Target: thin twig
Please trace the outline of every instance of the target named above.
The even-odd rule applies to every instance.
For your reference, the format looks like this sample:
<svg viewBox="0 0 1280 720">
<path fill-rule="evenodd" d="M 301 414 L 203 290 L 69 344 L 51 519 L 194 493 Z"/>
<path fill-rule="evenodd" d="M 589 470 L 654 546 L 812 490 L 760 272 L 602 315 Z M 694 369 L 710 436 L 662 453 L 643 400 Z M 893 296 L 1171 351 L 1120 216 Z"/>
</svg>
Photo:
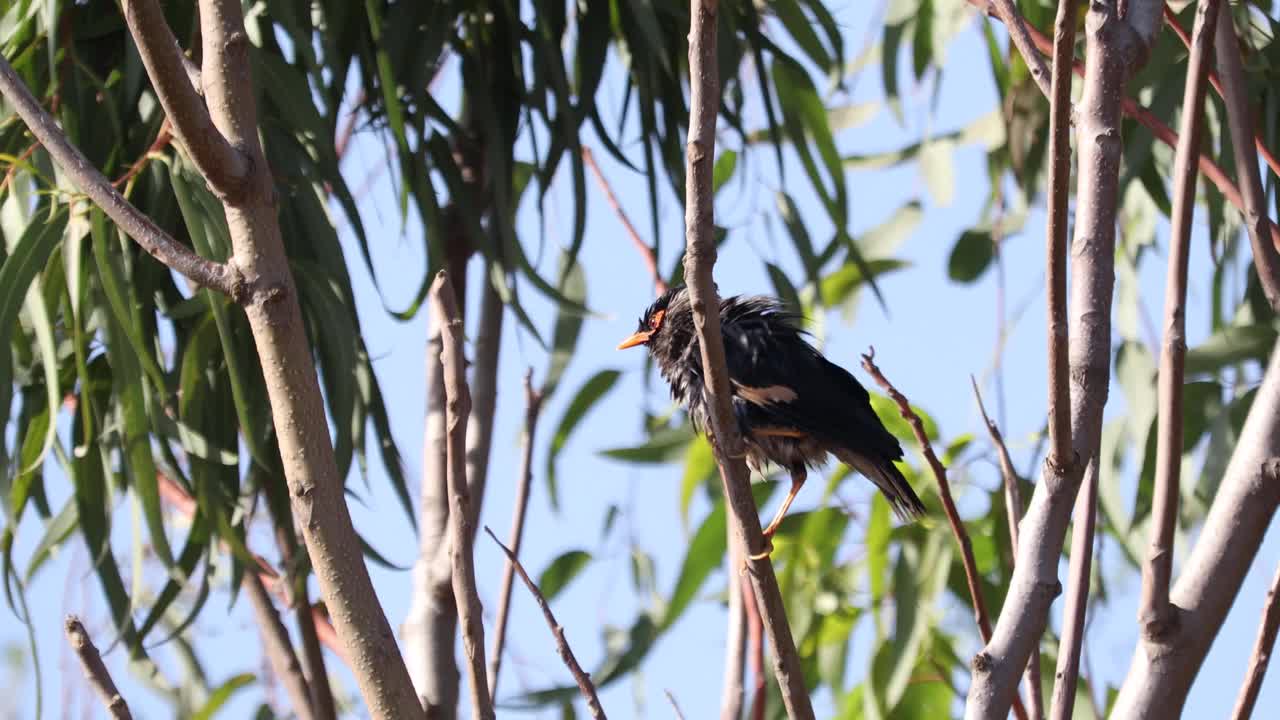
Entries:
<svg viewBox="0 0 1280 720">
<path fill-rule="evenodd" d="M 1088 609 L 1096 519 L 1099 465 L 1096 455 L 1086 469 L 1082 487 L 1076 501 L 1064 614 L 1050 715 L 1050 720 L 1069 720 L 1073 715 L 1079 677 L 1080 659 L 1086 635 L 1085 622 Z"/>
<path fill-rule="evenodd" d="M 232 266 L 203 258 L 175 240 L 124 198 L 112 185 L 67 138 L 54 120 L 34 98 L 5 58 L 0 57 L 0 91 L 74 185 L 88 196 L 125 232 L 153 257 L 201 286 L 219 291 L 240 301 L 245 298 L 246 284 Z"/>
<path fill-rule="evenodd" d="M 1076 12 L 1076 0 L 1059 0 L 1054 31 L 1052 85 L 1050 98 L 1049 203 L 1046 227 L 1048 344 L 1048 422 L 1050 441 L 1050 462 L 1059 468 L 1065 468 L 1074 461 L 1071 441 L 1070 388 L 1068 361 L 1069 336 L 1066 304 L 1067 282 L 1068 201 L 1070 192 L 1071 158 L 1070 135 L 1071 107 L 1071 68 L 1074 55 Z"/>
<path fill-rule="evenodd" d="M 587 704 L 593 718 L 602 720 L 606 717 L 597 695 L 596 689 L 589 676 L 580 665 L 566 639 L 563 627 L 558 623 L 548 604 L 536 585 L 529 577 L 515 554 L 499 541 L 491 529 L 486 526 L 485 531 L 502 550 L 538 604 L 555 639 L 558 653 L 573 676 Z"/>
<path fill-rule="evenodd" d="M 1250 131 L 1246 134 L 1242 133 L 1237 137 L 1244 138 L 1253 137 L 1255 149 L 1274 174 L 1280 176 L 1280 161 L 1263 142 L 1262 138 L 1252 131 L 1253 121 L 1247 98 L 1238 107 L 1244 115 Z M 1229 114 L 1234 103 L 1229 97 L 1231 93 L 1232 73 L 1223 64 L 1224 57 L 1221 51 L 1215 50 L 1219 71 L 1209 70 L 1209 81 L 1220 97 L 1226 101 Z M 1235 36 L 1234 24 L 1229 14 L 1229 6 L 1220 4 L 1220 8 L 1227 8 L 1226 14 L 1218 19 L 1219 28 L 1215 46 L 1224 41 L 1223 27 L 1230 28 L 1232 39 L 1229 45 L 1235 57 L 1235 65 L 1240 76 L 1237 87 L 1242 93 L 1236 97 L 1243 97 L 1244 86 L 1239 49 Z M 1191 37 L 1179 23 L 1171 7 L 1167 3 L 1164 7 L 1164 20 L 1180 39 L 1185 47 L 1191 49 Z M 1247 145 L 1240 142 L 1240 150 L 1247 154 Z M 1237 135 L 1233 125 L 1232 137 L 1236 139 Z M 1220 71 L 1225 79 L 1219 77 Z M 1255 167 L 1254 176 L 1258 174 Z M 1229 46 L 1223 42 L 1223 47 Z"/>
<path fill-rule="evenodd" d="M 745 596 L 750 594 L 750 589 L 739 575 L 743 564 L 743 554 L 731 530 L 726 527 L 726 543 L 727 581 L 726 585 L 727 605 L 724 662 L 720 711 L 720 720 L 741 720 L 745 691 L 744 676 L 747 639 L 746 628 Z"/>
<path fill-rule="evenodd" d="M 1175 148 L 1179 138 L 1171 128 L 1153 114 L 1130 97 L 1123 95 L 1120 99 L 1122 113 L 1145 127 L 1159 140 L 1171 148 Z M 1223 195 L 1238 210 L 1244 211 L 1244 202 L 1239 189 L 1229 178 L 1223 169 L 1207 155 L 1201 154 L 1198 159 L 1199 170 Z M 1028 31 L 1037 48 L 1044 52 L 1048 52 L 1052 45 L 1048 38 L 1033 27 L 1028 26 Z M 1280 227 L 1265 217 L 1266 231 L 1276 249 L 1280 251 Z M 1073 65 L 1073 73 L 1083 78 L 1086 74 L 1085 64 L 1076 61 Z M 988 7 L 989 0 L 967 0 L 971 4 L 983 9 Z"/>
<path fill-rule="evenodd" d="M 1280 257 L 1273 245 L 1267 242 L 1267 213 L 1259 168 L 1247 145 L 1240 140 L 1255 135 L 1253 114 L 1251 110 L 1240 50 L 1230 10 L 1229 4 L 1220 4 L 1215 44 L 1215 57 L 1223 78 L 1220 92 L 1225 102 L 1239 185 L 1244 205 L 1242 212 L 1249 237 L 1255 266 L 1264 294 L 1274 311 L 1280 314 Z M 1258 139 L 1257 146 L 1271 164 L 1275 160 Z M 1280 168 L 1272 164 L 1273 170 L 1280 176 Z"/>
<path fill-rule="evenodd" d="M 751 720 L 764 720 L 766 701 L 766 692 L 764 664 L 764 639 L 763 622 L 748 578 L 742 577 L 741 591 L 744 596 L 744 608 L 747 626 L 749 663 L 752 676 L 751 709 Z"/>
<path fill-rule="evenodd" d="M 294 711 L 299 720 L 314 720 L 311 691 L 286 630 L 259 576 L 255 573 L 244 573 L 242 587 L 247 593 L 262 635 L 265 655 L 273 672 L 282 682 L 288 695 Z"/>
<path fill-rule="evenodd" d="M 532 479 L 532 460 L 535 432 L 543 398 L 542 393 L 532 387 L 532 369 L 528 369 L 524 379 L 525 401 L 525 422 L 521 440 L 522 453 L 509 539 L 512 555 L 517 558 L 520 551 Z M 499 596 L 497 617 L 493 633 L 492 649 L 489 657 L 488 680 L 488 692 L 496 704 L 498 680 L 511 600 L 511 594 L 515 571 L 515 564 L 509 561 L 505 567 Z"/>
<path fill-rule="evenodd" d="M 712 276 L 717 255 L 713 222 L 714 213 L 713 162 L 720 93 L 717 59 L 717 0 L 691 0 L 689 41 L 690 113 L 686 153 L 685 212 L 686 246 L 684 262 L 704 378 L 704 396 L 709 408 L 709 434 L 718 463 L 735 540 L 746 553 L 759 559 L 748 558 L 748 570 L 767 634 L 773 645 L 773 662 L 783 704 L 791 720 L 812 720 L 814 715 L 801 664 L 772 565 L 768 558 L 744 460 L 742 442 L 730 403 L 730 387 L 720 326 L 718 293 Z"/>
<path fill-rule="evenodd" d="M 492 443 L 497 399 L 497 379 L 505 306 L 500 293 L 492 281 L 494 265 L 491 260 L 486 265 L 480 304 L 480 312 L 475 333 L 472 375 L 473 404 L 468 424 L 467 445 L 467 480 L 471 501 L 471 523 L 474 538 L 485 496 Z M 459 270 L 465 273 L 465 259 Z M 463 288 L 455 287 L 461 294 Z"/>
<path fill-rule="evenodd" d="M 1179 140 L 1175 156 L 1173 199 L 1165 300 L 1164 333 L 1158 375 L 1157 447 L 1152 512 L 1152 535 L 1142 574 L 1143 579 L 1139 618 L 1146 641 L 1157 641 L 1169 631 L 1176 619 L 1176 612 L 1169 601 L 1182 455 L 1183 397 L 1186 346 L 1185 311 L 1191 226 L 1194 212 L 1197 173 L 1193 161 L 1199 155 L 1208 67 L 1211 61 L 1214 35 L 1218 18 L 1218 0 L 1200 0 L 1197 7 L 1189 65 L 1184 91 Z"/>
<path fill-rule="evenodd" d="M 668 689 L 664 689 L 664 693 L 672 707 L 674 713 L 677 720 L 685 720 L 684 716 L 672 692 Z"/>
<path fill-rule="evenodd" d="M 287 524 L 287 518 L 281 518 L 276 530 L 284 566 L 289 569 L 289 579 L 292 585 L 292 598 L 302 642 L 302 663 L 311 695 L 312 713 L 318 720 L 336 720 L 336 708 L 327 672 L 315 618 L 310 601 L 305 575 L 295 571 L 298 566 L 294 559 L 297 555 L 298 543 L 293 527 Z"/>
<path fill-rule="evenodd" d="M 1280 566 L 1279 566 L 1267 593 L 1258 634 L 1245 678 L 1232 714 L 1233 720 L 1246 720 L 1250 717 L 1259 694 L 1280 625 Z"/>
<path fill-rule="evenodd" d="M 18 170 L 29 158 L 38 147 L 40 147 L 40 143 L 36 142 L 29 145 L 9 166 L 2 181 L 0 181 L 0 194 L 2 194 L 12 181 Z"/>
<path fill-rule="evenodd" d="M 80 661 L 85 678 L 102 700 L 109 715 L 116 720 L 131 720 L 132 716 L 126 702 L 117 689 L 98 651 L 78 617 L 69 614 L 64 621 L 64 631 L 70 644 Z"/>
<path fill-rule="evenodd" d="M 158 153 L 170 144 L 172 137 L 172 127 L 167 117 L 162 120 L 155 139 L 145 152 L 133 162 L 127 171 L 111 183 L 118 189 L 124 190 L 130 181 L 142 171 L 148 164 L 153 154 Z"/>
<path fill-rule="evenodd" d="M 998 426 L 987 414 L 976 380 L 971 375 L 971 382 L 982 419 L 997 451 L 1005 496 L 1007 520 L 1009 526 L 1011 551 L 1016 558 L 1018 550 L 1019 538 L 1019 527 L 1024 510 L 1021 488 L 1021 481 L 1013 465 L 1010 454 Z M 1041 720 L 1044 716 L 1043 694 L 1041 684 L 1041 654 L 1038 645 L 1032 653 L 1025 672 L 1028 696 L 1028 710 L 1031 720 Z"/>
<path fill-rule="evenodd" d="M 223 196 L 235 196 L 244 191 L 249 170 L 249 163 L 244 153 L 229 143 L 215 126 L 204 101 L 188 75 L 183 53 L 161 9 L 157 0 L 122 0 L 124 16 L 157 96 L 177 136 L 196 166 L 215 192 Z"/>
<path fill-rule="evenodd" d="M 450 500 L 449 547 L 452 569 L 452 583 L 462 635 L 474 717 L 491 720 L 495 717 L 486 679 L 485 655 L 481 617 L 482 609 L 475 581 L 469 493 L 466 481 L 466 427 L 471 401 L 466 379 L 465 358 L 463 352 L 463 326 L 456 297 L 448 273 L 442 270 L 438 273 L 431 289 L 431 300 L 441 327 L 443 342 L 441 357 L 446 395 L 447 429 L 446 453 L 447 465 L 446 475 Z"/>
<path fill-rule="evenodd" d="M 603 192 L 607 201 L 622 224 L 632 243 L 640 253 L 653 279 L 656 294 L 660 295 L 666 292 L 667 285 L 661 274 L 654 249 L 644 241 L 628 217 L 596 162 L 590 148 L 584 146 L 581 151 L 585 164 L 590 168 L 597 183 Z"/>
<path fill-rule="evenodd" d="M 1028 66 L 1033 79 L 1044 95 L 1052 96 L 1050 84 L 1050 72 L 1032 39 L 1027 24 L 1022 16 L 1017 10 L 1012 0 L 989 0 L 990 7 L 1006 26 L 1011 40 Z"/>
</svg>

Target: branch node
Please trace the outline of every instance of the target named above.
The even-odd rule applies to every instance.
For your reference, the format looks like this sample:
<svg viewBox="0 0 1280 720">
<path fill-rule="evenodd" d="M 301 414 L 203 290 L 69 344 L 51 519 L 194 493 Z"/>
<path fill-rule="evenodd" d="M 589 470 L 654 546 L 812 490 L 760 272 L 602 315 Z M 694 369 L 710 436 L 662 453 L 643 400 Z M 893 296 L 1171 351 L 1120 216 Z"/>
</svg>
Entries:
<svg viewBox="0 0 1280 720">
<path fill-rule="evenodd" d="M 971 666 L 974 672 L 981 673 L 990 673 L 994 667 L 994 662 L 990 655 L 985 652 L 979 652 L 973 658 L 971 662 Z"/>
</svg>

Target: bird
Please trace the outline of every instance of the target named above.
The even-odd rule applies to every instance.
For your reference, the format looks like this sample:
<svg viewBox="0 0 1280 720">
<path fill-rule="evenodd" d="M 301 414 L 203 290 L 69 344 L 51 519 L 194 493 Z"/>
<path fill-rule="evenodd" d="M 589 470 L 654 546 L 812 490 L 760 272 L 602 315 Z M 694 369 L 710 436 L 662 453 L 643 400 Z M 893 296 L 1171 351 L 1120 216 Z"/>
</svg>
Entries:
<svg viewBox="0 0 1280 720">
<path fill-rule="evenodd" d="M 734 415 L 744 442 L 745 458 L 752 471 L 763 474 L 769 462 L 789 473 L 792 487 L 764 533 L 765 551 L 751 556 L 756 561 L 772 553 L 772 537 L 803 485 L 810 469 L 820 468 L 833 456 L 877 485 L 900 520 L 910 522 L 923 516 L 926 508 L 894 462 L 904 457 L 899 440 L 884 426 L 871 405 L 869 393 L 848 371 L 826 359 L 808 340 L 800 324 L 802 318 L 775 298 L 759 295 L 740 295 L 720 299 L 719 312 Z M 695 428 L 706 432 L 710 410 L 704 392 L 704 373 L 688 287 L 679 284 L 659 296 L 641 315 L 637 330 L 618 345 L 618 350 L 644 345 L 670 387 L 672 398 L 684 407 Z"/>
</svg>

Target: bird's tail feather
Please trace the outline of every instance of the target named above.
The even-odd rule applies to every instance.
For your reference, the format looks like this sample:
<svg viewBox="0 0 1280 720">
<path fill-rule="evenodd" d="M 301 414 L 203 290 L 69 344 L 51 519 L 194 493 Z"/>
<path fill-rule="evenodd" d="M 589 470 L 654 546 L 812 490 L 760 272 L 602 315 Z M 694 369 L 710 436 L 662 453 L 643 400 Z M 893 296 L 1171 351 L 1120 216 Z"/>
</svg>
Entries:
<svg viewBox="0 0 1280 720">
<path fill-rule="evenodd" d="M 843 451 L 836 453 L 840 460 L 868 478 L 879 488 L 889 502 L 896 515 L 903 521 L 909 522 L 924 516 L 925 508 L 922 502 L 893 462 L 887 459 L 877 460 L 852 451 Z"/>
</svg>

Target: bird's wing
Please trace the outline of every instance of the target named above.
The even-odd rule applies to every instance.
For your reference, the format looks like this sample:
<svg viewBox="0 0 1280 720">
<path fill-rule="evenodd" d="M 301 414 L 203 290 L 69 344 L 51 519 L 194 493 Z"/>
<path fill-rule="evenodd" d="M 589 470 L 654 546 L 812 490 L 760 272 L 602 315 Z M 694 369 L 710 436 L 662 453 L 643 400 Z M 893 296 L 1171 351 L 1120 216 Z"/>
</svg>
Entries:
<svg viewBox="0 0 1280 720">
<path fill-rule="evenodd" d="M 728 369 L 733 386 L 735 410 L 745 429 L 773 428 L 799 431 L 838 446 L 876 458 L 895 460 L 903 456 L 899 442 L 883 425 L 871 406 L 869 394 L 849 372 L 827 360 L 803 338 L 798 330 L 788 323 L 764 317 L 736 318 L 722 325 Z"/>
</svg>

